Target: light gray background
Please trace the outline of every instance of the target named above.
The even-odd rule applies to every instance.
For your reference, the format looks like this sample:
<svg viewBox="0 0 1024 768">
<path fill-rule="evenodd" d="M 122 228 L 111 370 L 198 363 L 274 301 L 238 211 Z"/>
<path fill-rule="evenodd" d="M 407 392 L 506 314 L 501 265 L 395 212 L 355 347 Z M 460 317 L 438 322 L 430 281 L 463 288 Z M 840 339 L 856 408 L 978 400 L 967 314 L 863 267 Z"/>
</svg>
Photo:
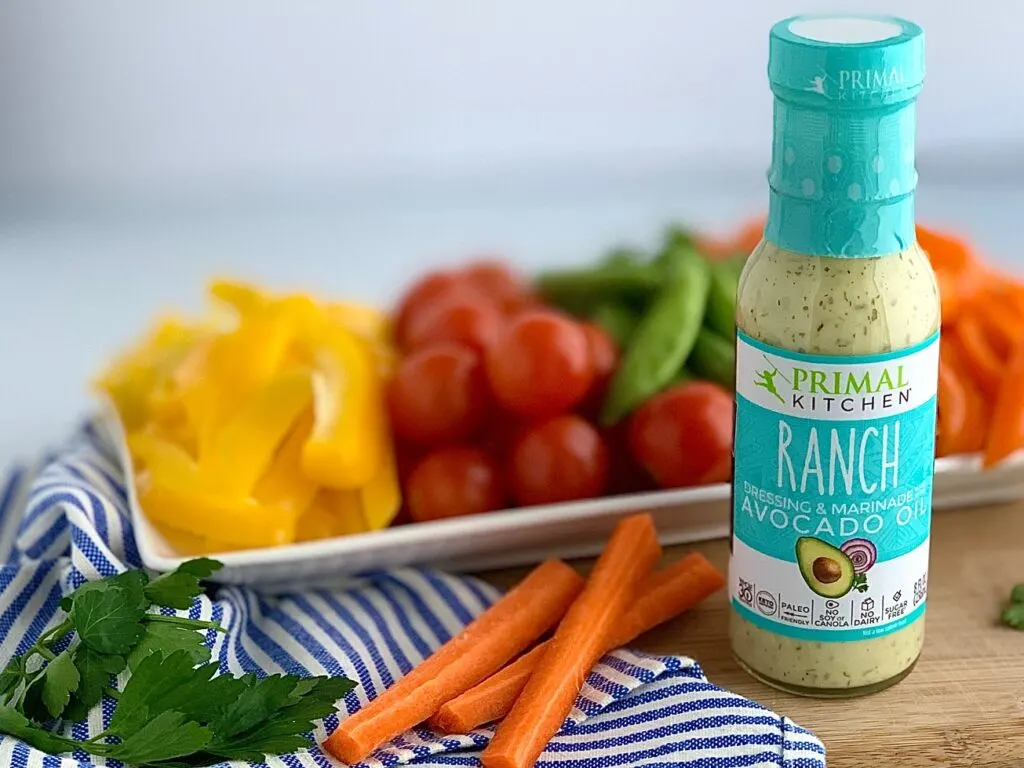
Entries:
<svg viewBox="0 0 1024 768">
<path fill-rule="evenodd" d="M 0 7 L 0 322 L 0 463 L 59 437 L 88 406 L 84 383 L 106 357 L 162 306 L 197 306 L 206 277 L 222 271 L 353 297 L 388 299 L 415 270 L 484 249 L 498 250 L 528 267 L 582 260 L 623 239 L 650 243 L 671 219 L 723 228 L 763 206 L 770 125 L 770 97 L 765 80 L 766 37 L 770 22 L 800 10 L 838 10 L 848 2 L 743 0 L 701 3 L 660 0 L 459 1 L 105 0 L 77 2 L 7 3 Z M 1017 54 L 1024 4 L 993 0 L 958 3 L 901 0 L 872 6 L 919 20 L 928 32 L 929 76 L 919 112 L 920 217 L 967 228 L 994 258 L 1012 265 L 1017 257 L 1024 188 L 1024 109 Z"/>
</svg>

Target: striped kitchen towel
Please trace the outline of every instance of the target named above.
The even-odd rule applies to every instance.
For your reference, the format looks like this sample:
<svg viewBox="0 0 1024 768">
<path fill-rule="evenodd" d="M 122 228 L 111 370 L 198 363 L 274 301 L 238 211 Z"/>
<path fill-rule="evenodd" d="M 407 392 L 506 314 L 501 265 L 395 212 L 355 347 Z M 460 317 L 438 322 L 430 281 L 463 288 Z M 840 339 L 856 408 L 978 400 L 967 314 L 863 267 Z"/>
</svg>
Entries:
<svg viewBox="0 0 1024 768">
<path fill-rule="evenodd" d="M 479 581 L 426 570 L 404 569 L 366 574 L 339 590 L 312 590 L 270 598 L 246 587 L 219 587 L 213 598 L 199 597 L 185 615 L 221 623 L 227 634 L 209 633 L 208 641 L 223 673 L 276 673 L 345 675 L 360 684 L 338 705 L 345 712 L 355 711 L 454 634 L 496 598 L 495 589 Z M 695 661 L 682 657 L 654 657 L 625 649 L 608 655 L 591 674 L 568 721 L 537 764 L 543 768 L 603 768 L 664 765 L 715 768 L 753 766 L 824 767 L 824 746 L 812 733 L 757 704 L 710 684 Z M 124 474 L 87 426 L 58 452 L 33 467 L 14 468 L 0 492 L 0 597 L 0 667 L 14 654 L 24 652 L 58 618 L 60 598 L 84 582 L 141 565 L 128 513 Z M 479 754 L 493 732 L 485 727 L 465 735 L 441 736 L 421 727 L 404 735 L 366 761 L 365 768 L 385 768 L 405 764 L 450 768 L 479 765 Z M 67 758 L 46 755 L 9 736 L 0 738 L 0 766 L 58 768 L 93 765 L 84 752 Z M 308 751 L 268 758 L 267 765 L 283 768 L 339 765 L 316 746 L 339 722 L 332 715 L 312 734 Z M 82 741 L 105 729 L 115 704 L 109 699 L 94 708 L 86 721 L 61 725 L 64 733 Z"/>
</svg>

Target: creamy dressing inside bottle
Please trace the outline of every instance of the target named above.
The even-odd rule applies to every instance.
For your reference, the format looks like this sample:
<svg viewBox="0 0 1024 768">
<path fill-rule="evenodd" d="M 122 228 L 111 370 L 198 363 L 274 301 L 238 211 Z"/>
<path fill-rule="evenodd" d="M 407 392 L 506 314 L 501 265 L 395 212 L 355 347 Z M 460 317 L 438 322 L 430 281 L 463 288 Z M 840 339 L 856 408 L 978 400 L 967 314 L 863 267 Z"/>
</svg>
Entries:
<svg viewBox="0 0 1024 768">
<path fill-rule="evenodd" d="M 890 18 L 811 17 L 786 20 L 772 29 L 769 74 L 776 97 L 770 212 L 765 239 L 751 256 L 740 279 L 737 307 L 737 421 L 730 584 L 732 601 L 731 638 L 735 656 L 755 677 L 792 692 L 821 696 L 845 696 L 870 692 L 900 680 L 913 667 L 923 645 L 930 520 L 939 316 L 938 290 L 928 260 L 915 242 L 913 222 L 913 160 L 914 100 L 923 79 L 923 35 L 916 25 Z"/>
</svg>

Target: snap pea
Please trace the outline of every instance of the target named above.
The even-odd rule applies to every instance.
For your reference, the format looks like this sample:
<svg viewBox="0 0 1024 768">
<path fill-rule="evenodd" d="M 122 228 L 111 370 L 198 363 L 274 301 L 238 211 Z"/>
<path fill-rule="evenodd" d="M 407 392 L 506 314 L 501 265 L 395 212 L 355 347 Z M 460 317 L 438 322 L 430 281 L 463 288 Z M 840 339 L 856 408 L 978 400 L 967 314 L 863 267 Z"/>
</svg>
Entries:
<svg viewBox="0 0 1024 768">
<path fill-rule="evenodd" d="M 686 365 L 699 377 L 712 381 L 730 390 L 735 386 L 735 347 L 733 342 L 706 327 L 699 331 Z"/>
<path fill-rule="evenodd" d="M 680 236 L 674 239 L 670 239 L 651 263 L 662 271 L 665 276 L 670 277 L 678 271 L 681 266 L 693 255 L 700 255 L 689 239 Z"/>
<path fill-rule="evenodd" d="M 614 249 L 607 254 L 602 261 L 603 266 L 611 266 L 634 265 L 640 263 L 644 260 L 643 254 L 639 251 L 633 248 L 624 246 Z"/>
<path fill-rule="evenodd" d="M 705 322 L 708 327 L 726 337 L 732 337 L 735 332 L 736 301 L 739 275 L 739 271 L 731 261 L 714 262 L 711 267 L 711 277 Z"/>
<path fill-rule="evenodd" d="M 619 349 L 625 349 L 635 329 L 639 319 L 637 314 L 632 308 L 620 301 L 608 300 L 598 305 L 590 315 L 590 319 L 606 331 L 616 343 Z"/>
<path fill-rule="evenodd" d="M 685 251 L 672 275 L 645 312 L 625 351 L 619 368 L 611 381 L 603 406 L 601 421 L 607 425 L 614 424 L 670 382 L 682 367 L 691 351 L 704 316 L 710 279 L 708 263 L 693 251 Z"/>
<path fill-rule="evenodd" d="M 666 389 L 694 381 L 697 377 L 686 368 L 683 368 L 675 374 L 666 387 Z"/>
<path fill-rule="evenodd" d="M 606 299 L 625 300 L 639 298 L 645 299 L 656 293 L 663 281 L 661 271 L 650 264 L 618 263 L 583 269 L 554 270 L 543 273 L 536 279 L 535 285 L 544 300 L 574 313 L 585 312 Z"/>
</svg>

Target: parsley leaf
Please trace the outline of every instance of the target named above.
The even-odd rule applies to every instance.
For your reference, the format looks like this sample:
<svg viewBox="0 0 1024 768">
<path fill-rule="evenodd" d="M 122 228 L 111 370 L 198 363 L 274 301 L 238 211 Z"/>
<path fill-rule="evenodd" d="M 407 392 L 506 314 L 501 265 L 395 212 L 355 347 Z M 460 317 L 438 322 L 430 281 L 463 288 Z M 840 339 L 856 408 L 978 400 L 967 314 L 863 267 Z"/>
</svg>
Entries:
<svg viewBox="0 0 1024 768">
<path fill-rule="evenodd" d="M 264 722 L 275 712 L 290 703 L 290 694 L 295 687 L 297 679 L 291 676 L 277 675 L 265 677 L 261 679 L 251 673 L 237 679 L 236 686 L 238 690 L 237 696 L 225 707 L 218 718 L 212 723 L 218 742 L 222 742 L 235 735 L 248 730 Z"/>
<path fill-rule="evenodd" d="M 1004 624 L 1015 629 L 1024 629 L 1024 603 L 1018 603 L 1014 602 L 1007 605 L 1002 612 L 1001 617 Z"/>
<path fill-rule="evenodd" d="M 99 653 L 83 643 L 78 645 L 75 650 L 74 659 L 75 666 L 80 674 L 80 681 L 76 697 L 79 702 L 86 707 L 91 707 L 100 701 L 104 691 L 111 681 L 111 676 L 120 673 L 126 666 L 125 658 L 120 655 L 107 654 Z"/>
<path fill-rule="evenodd" d="M 337 703 L 355 684 L 344 678 L 302 678 L 285 674 L 266 677 L 220 675 L 205 642 L 207 629 L 222 630 L 216 623 L 148 612 L 152 603 L 184 609 L 200 592 L 200 581 L 221 566 L 205 558 L 182 564 L 177 571 L 151 581 L 143 571 L 131 571 L 83 585 L 60 602 L 68 616 L 36 641 L 26 653 L 9 661 L 0 672 L 0 699 L 12 704 L 0 710 L 0 733 L 15 736 L 46 752 L 59 753 L 81 750 L 93 755 L 156 768 L 187 768 L 236 758 L 262 763 L 266 754 L 277 754 L 308 746 L 313 722 L 333 712 Z M 80 720 L 99 702 L 114 676 L 127 668 L 132 670 L 103 737 L 80 742 L 53 734 L 38 724 L 57 718 Z M 59 654 L 54 649 L 71 633 L 71 644 Z"/>
<path fill-rule="evenodd" d="M 104 752 L 108 756 L 128 763 L 141 764 L 188 756 L 202 750 L 210 740 L 211 735 L 210 730 L 189 719 L 178 711 L 164 710 L 144 723 L 130 734 L 122 737 L 121 743 L 110 747 Z"/>
<path fill-rule="evenodd" d="M 1010 627 L 1017 629 L 1024 629 L 1024 583 L 1014 585 L 1011 591 L 1009 601 L 1004 608 L 1001 614 L 1001 619 L 1003 623 Z"/>
<path fill-rule="evenodd" d="M 183 563 L 173 572 L 161 576 L 149 583 L 144 592 L 151 603 L 167 606 L 181 610 L 191 607 L 194 598 L 202 593 L 200 579 L 207 578 L 222 567 L 221 562 L 206 558 L 197 558 Z"/>
<path fill-rule="evenodd" d="M 224 741 L 214 725 L 215 739 L 206 749 L 222 758 L 262 762 L 265 754 L 282 754 L 309 746 L 310 741 L 307 735 L 313 728 L 314 722 L 336 711 L 337 701 L 355 686 L 353 682 L 343 678 L 327 678 L 301 679 L 290 677 L 291 682 L 295 683 L 287 704 L 268 715 L 267 720 L 248 729 L 245 733 L 237 734 Z"/>
<path fill-rule="evenodd" d="M 1016 603 L 1024 603 L 1024 583 L 1019 583 L 1012 588 L 1010 598 L 1011 602 Z"/>
<path fill-rule="evenodd" d="M 74 595 L 70 614 L 73 625 L 82 642 L 101 653 L 125 655 L 142 637 L 144 629 L 141 623 L 146 606 L 140 607 L 131 590 L 123 587 L 116 587 L 102 590 L 96 589 Z"/>
<path fill-rule="evenodd" d="M 43 678 L 41 695 L 42 701 L 50 715 L 54 718 L 59 718 L 68 704 L 72 693 L 77 690 L 81 678 L 70 651 L 66 650 L 61 653 L 46 666 Z"/>
<path fill-rule="evenodd" d="M 145 622 L 144 633 L 141 639 L 129 655 L 127 661 L 128 667 L 134 671 L 141 661 L 150 655 L 159 652 L 169 654 L 179 650 L 186 651 L 194 664 L 204 664 L 210 660 L 211 652 L 205 645 L 205 635 L 190 627 L 177 624 L 157 622 Z"/>
<path fill-rule="evenodd" d="M 0 733 L 8 734 L 22 740 L 28 745 L 45 752 L 52 754 L 56 754 L 73 751 L 81 746 L 78 742 L 58 736 L 33 723 L 21 713 L 9 707 L 2 707 L 0 711 Z"/>
<path fill-rule="evenodd" d="M 132 570 L 94 581 L 84 583 L 71 594 L 61 599 L 60 607 L 67 612 L 71 614 L 75 600 L 92 592 L 104 592 L 116 588 L 124 589 L 124 601 L 145 612 L 150 604 L 145 595 L 145 587 L 149 580 L 148 576 L 143 570 Z"/>
<path fill-rule="evenodd" d="M 0 698 L 15 691 L 20 683 L 24 680 L 25 676 L 23 665 L 23 659 L 20 657 L 12 657 L 4 668 L 0 675 Z"/>
<path fill-rule="evenodd" d="M 187 702 L 204 696 L 206 687 L 217 670 L 217 664 L 208 664 L 196 668 L 188 652 L 180 650 L 168 655 L 157 653 L 149 655 L 139 663 L 121 694 L 117 707 L 107 729 L 109 733 L 127 737 L 160 711 L 177 709 L 187 711 Z"/>
</svg>

